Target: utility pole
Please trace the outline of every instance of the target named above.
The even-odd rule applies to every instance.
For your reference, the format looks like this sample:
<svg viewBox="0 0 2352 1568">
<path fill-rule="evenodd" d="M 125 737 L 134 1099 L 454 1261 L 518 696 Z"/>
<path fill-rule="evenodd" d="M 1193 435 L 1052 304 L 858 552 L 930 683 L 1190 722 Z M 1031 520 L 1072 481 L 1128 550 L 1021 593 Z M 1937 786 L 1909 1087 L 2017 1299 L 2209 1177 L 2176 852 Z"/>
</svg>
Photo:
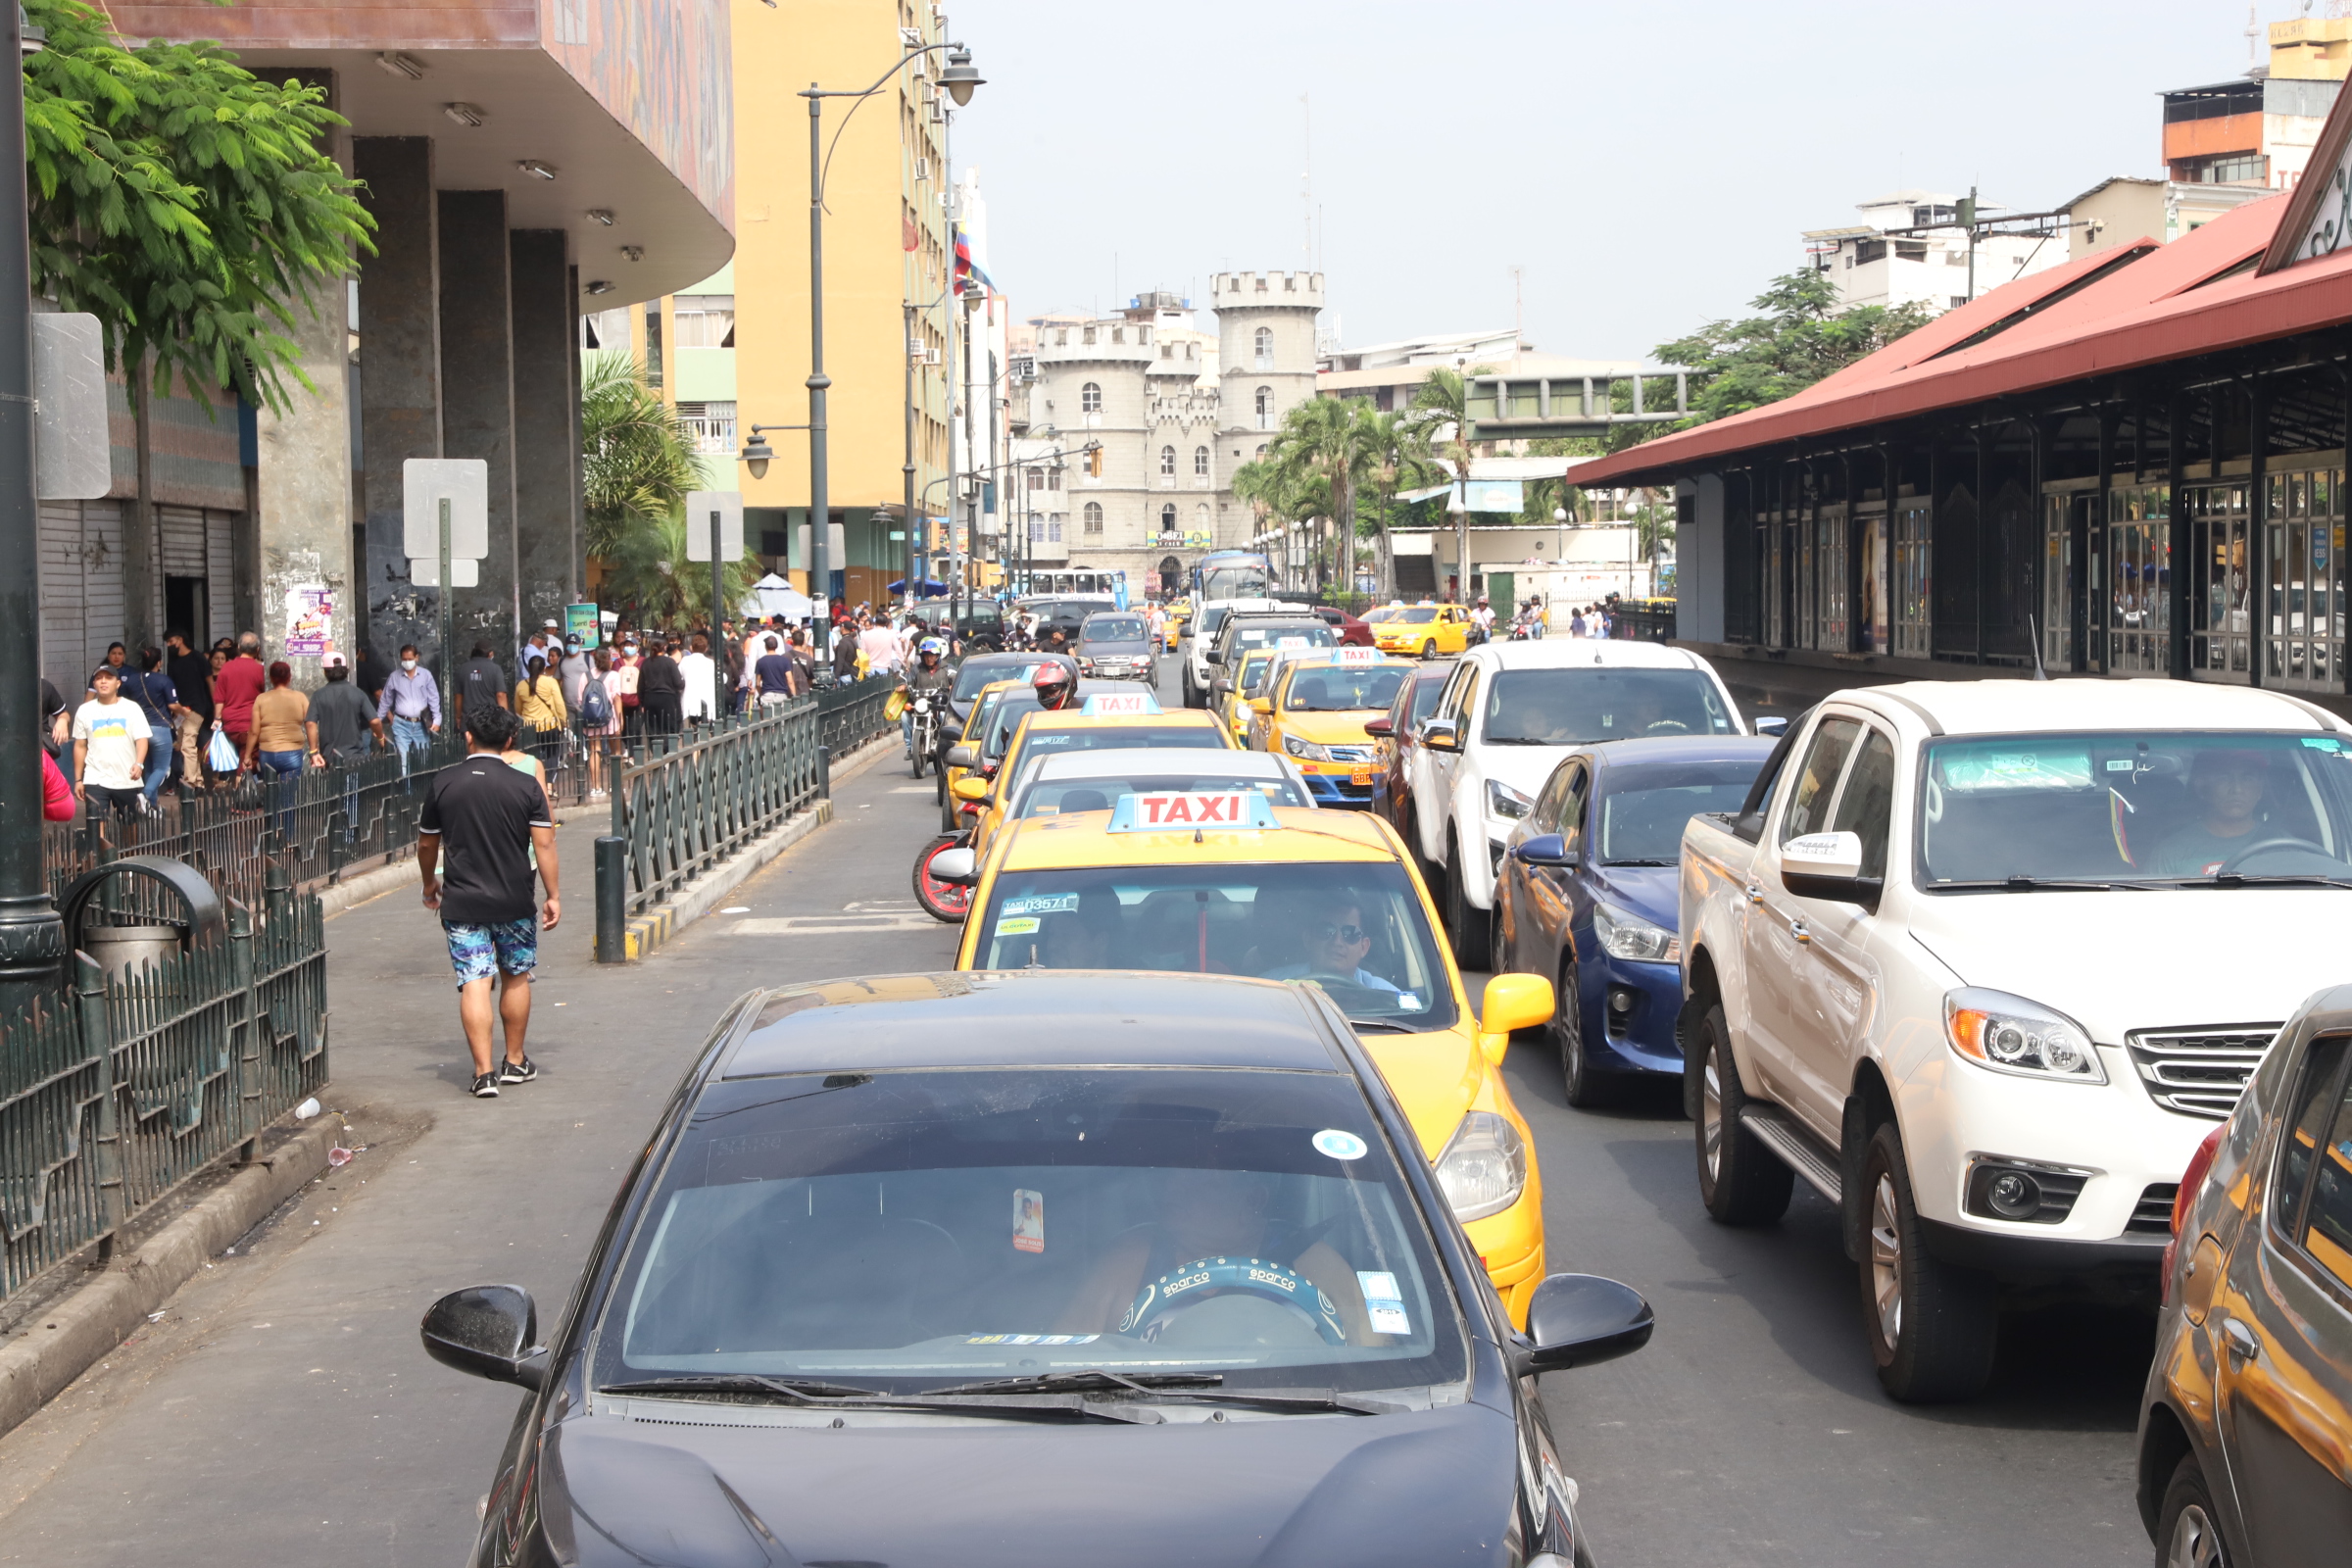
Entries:
<svg viewBox="0 0 2352 1568">
<path fill-rule="evenodd" d="M 0 164 L 12 172 L 0 185 L 0 731 L 11 743 L 0 747 L 0 1011 L 55 991 L 62 975 L 68 941 L 47 886 L 43 858 L 41 751 L 29 741 L 38 729 L 38 542 L 34 462 L 28 232 L 22 67 L 0 112 Z M 22 10 L 5 20 L 5 54 L 12 62 L 23 60 Z"/>
<path fill-rule="evenodd" d="M 822 253 L 823 231 L 823 177 L 821 148 L 821 106 L 825 95 L 816 81 L 808 90 L 809 137 L 809 244 L 811 371 L 808 378 L 810 454 L 809 498 L 810 555 L 810 595 L 815 614 L 813 653 L 820 664 L 829 657 L 832 619 L 829 587 L 829 478 L 826 402 L 830 381 L 824 370 L 824 333 Z"/>
<path fill-rule="evenodd" d="M 1973 184 L 1970 193 L 1961 204 L 1958 217 L 1966 231 L 1968 241 L 1967 297 L 1972 303 L 1976 295 L 1976 264 L 1978 237 L 1977 221 L 1978 188 Z"/>
</svg>

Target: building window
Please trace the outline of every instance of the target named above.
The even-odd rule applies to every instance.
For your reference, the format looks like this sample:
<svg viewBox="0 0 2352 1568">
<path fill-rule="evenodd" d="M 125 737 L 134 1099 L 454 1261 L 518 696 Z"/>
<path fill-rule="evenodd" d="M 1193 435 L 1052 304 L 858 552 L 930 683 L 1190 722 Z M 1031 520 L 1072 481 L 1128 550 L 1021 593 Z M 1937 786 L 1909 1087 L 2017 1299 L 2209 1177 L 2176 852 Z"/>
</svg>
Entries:
<svg viewBox="0 0 2352 1568">
<path fill-rule="evenodd" d="M 1102 477 L 1103 466 L 1103 452 L 1099 445 L 1084 453 L 1084 466 L 1087 476 L 1092 479 L 1099 480 Z"/>
<path fill-rule="evenodd" d="M 678 296 L 673 303 L 673 323 L 675 346 L 682 348 L 734 348 L 735 302 L 733 296 Z"/>
<path fill-rule="evenodd" d="M 1211 529 L 1211 515 L 1207 503 L 1200 503 L 1196 507 L 1195 521 L 1196 530 L 1205 537 Z"/>
<path fill-rule="evenodd" d="M 1176 472 L 1177 456 L 1175 448 L 1171 445 L 1163 445 L 1160 451 L 1159 462 L 1159 470 L 1162 475 L 1173 476 Z"/>
<path fill-rule="evenodd" d="M 1088 502 L 1083 508 L 1083 533 L 1089 536 L 1098 536 L 1103 533 L 1103 510 L 1101 504 L 1096 502 Z"/>
<path fill-rule="evenodd" d="M 1055 329 L 1055 347 L 1068 346 L 1069 340 L 1069 335 L 1067 327 L 1063 327 Z"/>
<path fill-rule="evenodd" d="M 1081 402 L 1082 412 L 1089 414 L 1098 414 L 1102 411 L 1102 389 L 1099 383 L 1089 382 L 1083 384 L 1081 391 Z"/>
<path fill-rule="evenodd" d="M 1261 387 L 1256 389 L 1254 397 L 1255 414 L 1258 429 L 1269 430 L 1273 428 L 1274 396 L 1271 387 Z"/>
<path fill-rule="evenodd" d="M 1253 335 L 1253 347 L 1256 369 L 1269 370 L 1274 368 L 1274 335 L 1270 326 L 1259 325 Z"/>
<path fill-rule="evenodd" d="M 1050 491 L 1058 492 L 1062 489 L 1062 466 L 1057 462 L 1047 470 L 1047 487 Z"/>
<path fill-rule="evenodd" d="M 1082 340 L 1084 345 L 1093 345 L 1097 343 L 1098 337 L 1098 329 L 1090 324 L 1082 329 Z"/>
<path fill-rule="evenodd" d="M 1211 473 L 1210 451 L 1205 445 L 1196 447 L 1193 457 L 1194 471 L 1197 477 L 1207 478 Z"/>
<path fill-rule="evenodd" d="M 1932 510 L 1924 500 L 1900 504 L 1895 512 L 1892 553 L 1892 653 L 1898 657 L 1929 658 L 1931 651 L 1930 635 L 1933 599 Z"/>
<path fill-rule="evenodd" d="M 1055 513 L 1049 515 L 1048 530 L 1050 541 L 1062 542 L 1065 517 L 1064 514 Z"/>
<path fill-rule="evenodd" d="M 1160 532 L 1163 537 L 1178 534 L 1178 512 L 1174 503 L 1163 504 L 1160 514 Z"/>
<path fill-rule="evenodd" d="M 650 387 L 658 388 L 663 386 L 663 345 L 662 300 L 648 302 L 644 310 L 645 364 L 645 382 Z"/>
<path fill-rule="evenodd" d="M 1027 472 L 1026 488 L 1033 492 L 1043 492 L 1045 485 L 1045 477 L 1044 470 L 1037 468 L 1029 468 Z"/>
<path fill-rule="evenodd" d="M 1259 460 L 1265 459 L 1268 449 L 1267 444 L 1260 444 L 1255 447 L 1254 457 Z"/>
<path fill-rule="evenodd" d="M 696 452 L 703 455 L 732 456 L 736 450 L 736 403 L 730 402 L 694 403 L 680 402 L 676 407 L 677 416 L 684 425 Z"/>
</svg>

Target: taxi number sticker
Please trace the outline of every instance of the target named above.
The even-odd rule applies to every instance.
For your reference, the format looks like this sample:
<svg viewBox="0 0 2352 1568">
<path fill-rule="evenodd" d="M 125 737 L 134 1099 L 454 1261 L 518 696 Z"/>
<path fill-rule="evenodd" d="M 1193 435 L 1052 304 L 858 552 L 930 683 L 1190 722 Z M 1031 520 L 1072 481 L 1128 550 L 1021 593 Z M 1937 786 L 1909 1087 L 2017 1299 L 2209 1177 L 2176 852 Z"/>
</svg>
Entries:
<svg viewBox="0 0 2352 1568">
<path fill-rule="evenodd" d="M 1081 895 L 1073 893 L 1018 897 L 1007 899 L 1003 903 L 1000 912 L 1004 915 L 1040 915 L 1048 913 L 1075 911 L 1079 906 Z"/>
<path fill-rule="evenodd" d="M 1143 692 L 1127 694 L 1103 694 L 1089 699 L 1089 704 L 1096 716 L 1141 715 L 1152 711 L 1153 706 Z"/>
<path fill-rule="evenodd" d="M 1001 937 L 1036 933 L 1040 928 L 1040 918 L 1033 916 L 1001 918 L 995 925 L 995 934 Z"/>
<path fill-rule="evenodd" d="M 1017 1188 L 1013 1194 L 1014 1204 L 1012 1244 L 1014 1249 L 1028 1252 L 1043 1252 L 1045 1246 L 1042 1192 Z"/>
<path fill-rule="evenodd" d="M 1393 1273 L 1382 1271 L 1358 1271 L 1356 1275 L 1364 1300 L 1369 1326 L 1377 1334 L 1409 1335 L 1409 1318 Z"/>
</svg>

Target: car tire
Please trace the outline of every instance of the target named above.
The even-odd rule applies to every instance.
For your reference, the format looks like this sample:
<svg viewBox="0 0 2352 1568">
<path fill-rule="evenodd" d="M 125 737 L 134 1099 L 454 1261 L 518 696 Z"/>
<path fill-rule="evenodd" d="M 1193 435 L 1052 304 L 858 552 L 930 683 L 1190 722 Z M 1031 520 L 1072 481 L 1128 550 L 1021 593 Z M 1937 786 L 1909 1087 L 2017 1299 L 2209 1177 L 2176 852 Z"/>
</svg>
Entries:
<svg viewBox="0 0 2352 1568">
<path fill-rule="evenodd" d="M 1696 1077 L 1694 1138 L 1700 1198 L 1711 1218 L 1728 1226 L 1753 1226 L 1777 1221 L 1786 1211 L 1791 1199 L 1794 1174 L 1740 1122 L 1746 1099 L 1731 1050 L 1725 1012 L 1718 1002 L 1704 1015 L 1689 1071 Z"/>
<path fill-rule="evenodd" d="M 1456 834 L 1449 834 L 1447 859 L 1445 875 L 1445 913 L 1457 968 L 1474 969 L 1488 958 L 1490 911 L 1480 909 L 1470 904 L 1466 896 L 1462 874 L 1464 849 Z"/>
<path fill-rule="evenodd" d="M 2162 1498 L 2155 1537 L 2159 1568 L 2229 1568 L 2231 1559 L 2219 1527 L 2217 1509 L 2197 1459 L 2193 1453 L 2182 1456 L 2175 1469 Z"/>
<path fill-rule="evenodd" d="M 1429 661 L 1436 657 L 1437 645 L 1434 639 L 1425 639 L 1420 651 L 1419 658 L 1423 661 Z"/>
<path fill-rule="evenodd" d="M 1874 1132 L 1863 1160 L 1864 1252 L 1858 1272 L 1866 1331 L 1882 1384 L 1892 1397 L 1909 1404 L 1971 1399 L 1983 1390 L 1992 1371 L 1998 1317 L 1993 1280 L 1979 1271 L 1956 1267 L 1933 1256 L 1925 1246 L 1898 1129 L 1888 1121 Z"/>
<path fill-rule="evenodd" d="M 1563 959 L 1557 984 L 1555 1014 L 1549 1029 L 1561 1065 L 1564 1097 L 1568 1105 L 1581 1109 L 1602 1108 L 1617 1102 L 1619 1084 L 1616 1076 L 1593 1067 L 1584 1049 L 1584 1027 L 1579 967 L 1573 956 Z"/>
<path fill-rule="evenodd" d="M 1498 874 L 1494 895 L 1494 907 L 1490 911 L 1487 972 L 1492 975 L 1513 972 L 1507 930 L 1515 927 L 1515 919 L 1506 920 L 1505 916 L 1508 900 L 1508 883 Z"/>
</svg>

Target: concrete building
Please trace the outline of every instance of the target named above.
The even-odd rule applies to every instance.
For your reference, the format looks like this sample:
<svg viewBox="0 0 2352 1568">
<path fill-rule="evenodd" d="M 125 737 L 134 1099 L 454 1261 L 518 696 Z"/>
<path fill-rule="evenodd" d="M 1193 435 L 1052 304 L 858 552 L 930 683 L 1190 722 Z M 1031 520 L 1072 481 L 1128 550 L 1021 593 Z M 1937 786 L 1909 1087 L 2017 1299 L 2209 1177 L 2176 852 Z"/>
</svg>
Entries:
<svg viewBox="0 0 2352 1568">
<path fill-rule="evenodd" d="M 2169 180 L 2180 183 L 2251 185 L 2275 191 L 2293 188 L 2307 167 L 2320 132 L 2352 65 L 2352 18 L 2304 18 L 2269 26 L 2267 61 L 2254 64 L 2241 78 L 2163 92 L 2163 159 Z"/>
<path fill-rule="evenodd" d="M 424 8 L 361 0 L 330 7 L 254 0 L 225 10 L 197 0 L 117 4 L 111 15 L 125 36 L 223 40 L 250 69 L 317 81 L 351 126 L 332 151 L 362 180 L 378 228 L 355 288 L 324 289 L 302 313 L 303 368 L 314 386 L 283 417 L 265 413 L 202 427 L 169 417 L 172 465 L 159 464 L 152 517 L 124 508 L 113 556 L 123 630 L 153 634 L 171 614 L 195 615 L 197 564 L 209 631 L 222 632 L 221 606 L 283 654 L 295 610 L 326 605 L 325 644 L 341 651 L 416 642 L 436 662 L 439 590 L 415 583 L 402 540 L 403 464 L 410 458 L 481 458 L 490 467 L 490 550 L 476 587 L 452 589 L 457 642 L 512 650 L 519 629 L 560 612 L 583 591 L 578 507 L 577 319 L 585 300 L 612 306 L 661 295 L 719 271 L 731 250 L 735 207 L 728 14 L 718 0 L 556 0 L 530 7 L 454 0 Z M 88 617 L 105 603 L 108 553 L 83 549 L 77 586 Z M 87 645 L 42 659 L 69 692 L 86 675 Z M 209 500 L 195 527 L 185 498 L 245 496 L 243 519 L 216 518 Z M 300 681 L 317 681 L 317 658 L 295 658 Z"/>
<path fill-rule="evenodd" d="M 1036 564 L 1126 570 L 1132 591 L 1154 591 L 1176 579 L 1200 553 L 1245 544 L 1257 531 L 1254 515 L 1231 496 L 1232 473 L 1262 454 L 1287 410 L 1316 395 L 1315 327 L 1325 295 L 1320 272 L 1218 273 L 1209 280 L 1214 334 L 1197 327 L 1192 301 L 1162 290 L 1136 295 L 1121 314 L 1102 318 L 1054 315 L 1031 318 L 1029 352 L 1015 357 L 1014 426 L 1024 440 L 1020 478 Z M 1059 493 L 1049 454 L 1065 454 Z M 1078 456 L 1091 440 L 1100 450 Z"/>
<path fill-rule="evenodd" d="M 1862 223 L 1803 232 L 1806 263 L 1832 280 L 1840 308 L 1925 306 L 1937 313 L 1958 307 L 1977 294 L 2067 261 L 2068 249 L 2052 224 L 2036 232 L 1988 234 L 1980 238 L 1972 251 L 1966 230 L 1958 227 L 1961 194 L 1913 187 L 1857 204 Z M 1980 199 L 1977 210 L 1980 220 L 2000 218 L 2006 209 Z"/>
</svg>

